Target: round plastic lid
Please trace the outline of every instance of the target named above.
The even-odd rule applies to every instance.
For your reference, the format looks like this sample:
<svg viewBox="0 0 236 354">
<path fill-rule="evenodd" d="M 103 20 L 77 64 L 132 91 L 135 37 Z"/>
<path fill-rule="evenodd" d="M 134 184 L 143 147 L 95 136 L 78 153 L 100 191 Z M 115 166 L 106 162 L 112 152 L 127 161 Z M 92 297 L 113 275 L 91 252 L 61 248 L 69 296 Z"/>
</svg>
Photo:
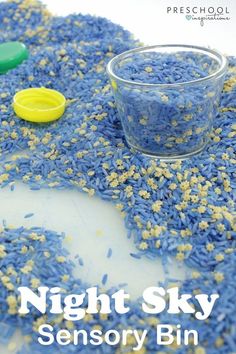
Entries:
<svg viewBox="0 0 236 354">
<path fill-rule="evenodd" d="M 23 43 L 19 42 L 15 41 L 17 42 L 7 42 L 0 44 L 0 74 L 3 74 L 12 69 L 16 67 L 20 64 L 26 59 L 28 58 L 28 51 L 26 47 Z"/>
<path fill-rule="evenodd" d="M 56 120 L 60 118 L 63 114 L 65 110 L 66 103 L 66 99 L 60 92 L 42 87 L 40 88 L 31 88 L 20 91 L 16 93 L 13 99 L 13 108 L 18 117 L 31 122 L 40 123 L 44 123 Z"/>
</svg>

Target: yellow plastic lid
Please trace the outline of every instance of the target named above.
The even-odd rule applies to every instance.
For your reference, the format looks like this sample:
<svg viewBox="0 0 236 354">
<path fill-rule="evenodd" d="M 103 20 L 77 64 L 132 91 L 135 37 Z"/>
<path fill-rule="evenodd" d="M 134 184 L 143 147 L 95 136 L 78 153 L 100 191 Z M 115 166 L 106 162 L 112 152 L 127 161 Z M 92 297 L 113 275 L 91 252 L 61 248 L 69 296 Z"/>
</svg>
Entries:
<svg viewBox="0 0 236 354">
<path fill-rule="evenodd" d="M 17 116 L 23 119 L 31 122 L 40 123 L 50 122 L 58 119 L 64 114 L 66 104 L 66 100 L 64 96 L 58 91 L 42 87 L 40 88 L 31 88 L 20 91 L 16 93 L 13 99 L 13 108 Z"/>
</svg>

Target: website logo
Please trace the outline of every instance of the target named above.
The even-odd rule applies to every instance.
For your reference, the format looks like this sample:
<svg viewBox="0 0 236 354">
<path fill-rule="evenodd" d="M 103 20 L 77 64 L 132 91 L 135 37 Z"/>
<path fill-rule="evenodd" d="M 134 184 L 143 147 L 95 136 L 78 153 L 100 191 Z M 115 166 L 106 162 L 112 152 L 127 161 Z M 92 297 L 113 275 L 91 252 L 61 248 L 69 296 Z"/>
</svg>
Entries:
<svg viewBox="0 0 236 354">
<path fill-rule="evenodd" d="M 203 25 L 204 27 L 205 22 L 229 21 L 230 19 L 230 12 L 228 7 L 226 5 L 225 7 L 221 6 L 216 7 L 212 6 L 206 7 L 208 6 L 195 6 L 191 7 L 187 6 L 187 7 L 182 6 L 178 7 L 174 6 L 169 6 L 166 8 L 167 14 L 179 14 L 185 16 L 186 21 L 198 21 L 202 27 Z"/>
</svg>

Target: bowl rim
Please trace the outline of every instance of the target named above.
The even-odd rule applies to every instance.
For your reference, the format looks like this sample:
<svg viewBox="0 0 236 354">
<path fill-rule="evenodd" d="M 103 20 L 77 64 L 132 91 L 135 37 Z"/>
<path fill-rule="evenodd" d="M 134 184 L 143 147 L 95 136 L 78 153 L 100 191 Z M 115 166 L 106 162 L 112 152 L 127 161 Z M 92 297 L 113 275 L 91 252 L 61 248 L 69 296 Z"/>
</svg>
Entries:
<svg viewBox="0 0 236 354">
<path fill-rule="evenodd" d="M 218 78 L 224 75 L 226 71 L 228 65 L 228 61 L 226 57 L 220 51 L 201 46 L 186 44 L 161 44 L 159 45 L 143 46 L 128 50 L 117 55 L 111 59 L 108 63 L 106 67 L 107 74 L 109 75 L 112 80 L 118 81 L 122 83 L 134 86 L 152 88 L 169 88 L 185 86 L 199 84 L 212 79 Z M 115 64 L 119 62 L 119 61 L 127 56 L 140 52 L 153 49 L 164 48 L 169 48 L 176 48 L 191 49 L 193 50 L 205 52 L 206 55 L 210 56 L 210 54 L 216 57 L 220 60 L 221 64 L 219 68 L 214 72 L 202 78 L 194 80 L 186 81 L 178 83 L 156 83 L 158 84 L 153 83 L 139 82 L 125 79 L 115 74 L 113 69 Z"/>
</svg>

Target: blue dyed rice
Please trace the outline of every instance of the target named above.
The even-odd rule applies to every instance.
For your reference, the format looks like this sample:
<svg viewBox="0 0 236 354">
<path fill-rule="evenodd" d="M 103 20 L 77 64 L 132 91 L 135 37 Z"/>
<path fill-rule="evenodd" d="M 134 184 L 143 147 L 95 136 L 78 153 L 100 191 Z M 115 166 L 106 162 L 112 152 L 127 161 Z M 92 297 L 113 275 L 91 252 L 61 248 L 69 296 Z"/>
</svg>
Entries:
<svg viewBox="0 0 236 354">
<path fill-rule="evenodd" d="M 24 218 L 30 218 L 35 215 L 34 214 L 34 213 L 29 213 L 25 215 Z"/>
<path fill-rule="evenodd" d="M 112 254 L 113 253 L 111 248 L 109 248 L 107 254 L 107 258 L 111 258 Z"/>
</svg>

